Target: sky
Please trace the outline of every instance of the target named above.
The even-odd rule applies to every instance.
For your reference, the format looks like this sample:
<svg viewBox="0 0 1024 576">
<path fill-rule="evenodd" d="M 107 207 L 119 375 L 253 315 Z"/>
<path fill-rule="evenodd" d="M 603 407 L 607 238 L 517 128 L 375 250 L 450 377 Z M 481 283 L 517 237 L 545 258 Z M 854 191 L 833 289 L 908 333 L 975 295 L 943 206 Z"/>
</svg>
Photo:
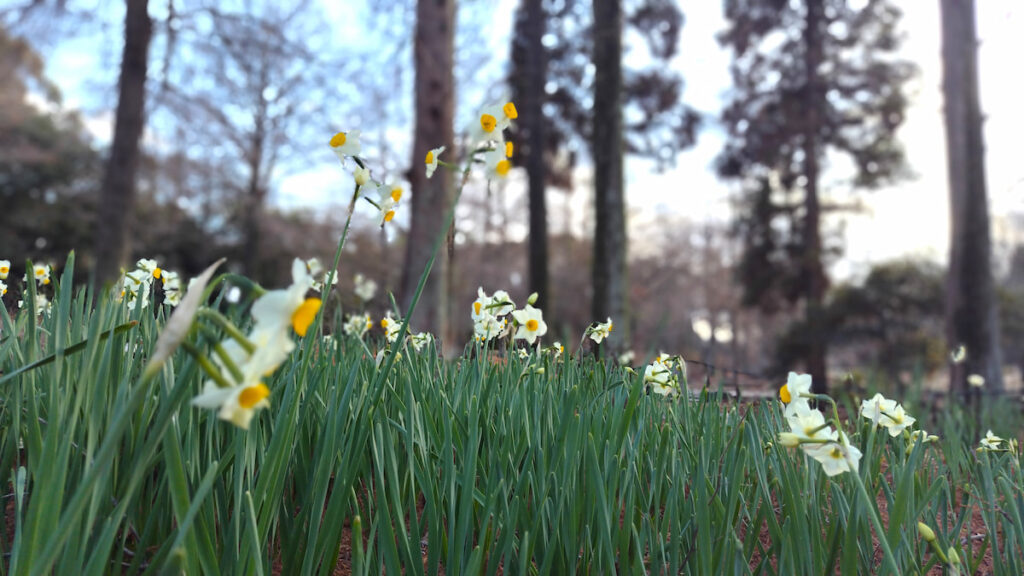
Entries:
<svg viewBox="0 0 1024 576">
<path fill-rule="evenodd" d="M 932 0 L 903 1 L 904 56 L 918 65 L 920 72 L 910 85 L 911 105 L 900 134 L 914 178 L 889 188 L 859 194 L 866 211 L 826 222 L 827 229 L 841 232 L 846 248 L 845 257 L 834 265 L 831 271 L 839 279 L 864 275 L 872 263 L 904 256 L 925 257 L 941 262 L 946 259 L 949 229 L 948 198 L 942 106 L 938 1 Z M 645 245 L 641 231 L 654 219 L 672 214 L 695 222 L 728 222 L 734 186 L 717 180 L 712 165 L 724 142 L 724 132 L 714 119 L 729 93 L 729 53 L 718 46 L 714 34 L 724 26 L 720 2 L 709 0 L 683 0 L 686 20 L 675 65 L 685 78 L 684 100 L 706 116 L 696 146 L 681 153 L 674 168 L 660 173 L 641 160 L 627 159 L 627 198 L 633 234 L 631 246 Z M 1024 162 L 1020 162 L 1019 137 L 1024 122 L 1014 58 L 1024 53 L 1024 7 L 1019 0 L 978 0 L 980 81 L 982 105 L 985 114 L 986 162 L 991 211 L 1000 237 L 1014 236 L 1021 242 L 1024 231 L 1007 224 L 1009 214 L 1024 214 Z M 67 107 L 87 109 L 87 126 L 101 144 L 110 140 L 113 94 L 97 99 L 95 95 L 114 82 L 119 44 L 86 36 L 57 44 L 47 55 L 48 73 L 64 91 Z M 338 193 L 339 166 L 327 148 L 310 162 L 309 169 L 280 178 L 272 201 L 285 208 L 320 207 Z M 477 49 L 489 55 L 487 70 L 479 76 L 480 85 L 496 84 L 508 62 L 508 41 L 516 0 L 465 1 L 468 10 L 493 10 L 494 33 L 484 35 Z M 339 51 L 351 46 L 371 46 L 374 39 L 364 26 L 369 10 L 366 0 L 324 1 L 323 6 L 339 40 Z M 466 122 L 471 112 L 487 100 L 483 93 L 464 93 L 458 98 L 459 122 Z M 522 178 L 512 177 L 506 191 L 512 205 L 521 206 Z M 395 128 L 385 135 L 390 142 L 407 142 L 412 130 Z M 573 229 L 585 230 L 587 210 L 579 210 L 573 219 Z M 573 194 L 574 201 L 586 202 L 586 190 Z M 103 36 L 117 39 L 120 30 L 112 29 Z M 407 157 L 400 143 L 394 156 Z M 519 228 L 511 236 L 526 233 Z"/>
</svg>

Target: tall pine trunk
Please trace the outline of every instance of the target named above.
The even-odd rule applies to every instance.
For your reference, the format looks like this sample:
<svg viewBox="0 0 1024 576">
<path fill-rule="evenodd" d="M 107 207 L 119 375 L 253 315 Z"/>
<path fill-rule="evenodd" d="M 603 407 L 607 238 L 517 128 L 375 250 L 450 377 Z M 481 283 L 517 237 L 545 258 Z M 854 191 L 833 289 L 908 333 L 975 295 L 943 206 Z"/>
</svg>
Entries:
<svg viewBox="0 0 1024 576">
<path fill-rule="evenodd" d="M 978 81 L 975 6 L 973 0 L 940 0 L 942 30 L 943 86 L 951 208 L 951 235 L 946 308 L 947 337 L 952 348 L 963 344 L 967 350 L 967 361 L 951 370 L 951 390 L 966 390 L 966 375 L 973 374 L 983 375 L 988 389 L 1001 390 L 1003 386 L 998 321 L 992 276 L 990 230 L 984 164 L 984 149 Z"/>
<path fill-rule="evenodd" d="M 116 279 L 130 254 L 129 226 L 133 212 L 136 192 L 136 177 L 140 154 L 140 141 L 145 122 L 145 109 L 148 51 L 152 34 L 152 22 L 148 14 L 147 0 L 127 0 L 125 20 L 125 37 L 119 81 L 119 94 L 113 138 L 110 155 L 105 169 L 98 212 L 95 248 L 95 281 L 98 286 Z"/>
<path fill-rule="evenodd" d="M 623 83 L 622 76 L 622 13 L 621 0 L 605 0 L 593 2 L 594 20 L 594 45 L 593 60 L 595 68 L 593 122 L 591 149 L 594 163 L 595 209 L 594 250 L 592 269 L 593 296 L 592 307 L 594 319 L 601 321 L 611 316 L 618 325 L 625 327 L 629 324 L 624 316 L 626 291 L 626 239 L 624 195 L 622 125 Z"/>
<path fill-rule="evenodd" d="M 427 265 L 435 239 L 443 232 L 444 217 L 452 201 L 452 176 L 448 170 L 439 169 L 430 180 L 425 177 L 424 158 L 430 149 L 443 145 L 447 147 L 444 157 L 450 160 L 457 157 L 454 148 L 454 48 L 455 0 L 418 0 L 414 39 L 415 91 L 415 122 L 410 175 L 412 210 L 400 291 L 400 301 L 403 311 L 408 310 L 422 273 Z M 447 304 L 445 281 L 450 263 L 442 250 L 434 265 L 425 286 L 412 323 L 416 330 L 425 330 L 441 337 L 443 341 L 450 340 L 445 320 Z"/>
<path fill-rule="evenodd" d="M 806 181 L 803 240 L 804 246 L 803 266 L 808 284 L 805 310 L 807 325 L 811 333 L 806 361 L 807 372 L 812 376 L 812 389 L 815 393 L 824 394 L 828 392 L 827 369 L 827 339 L 821 320 L 827 281 L 822 260 L 821 213 L 819 189 L 821 148 L 818 141 L 824 108 L 819 69 L 824 56 L 822 30 L 824 19 L 822 0 L 808 0 L 805 19 L 804 40 L 805 44 L 804 65 L 806 76 L 806 114 L 803 140 L 804 174 Z"/>
<path fill-rule="evenodd" d="M 539 295 L 536 306 L 550 309 L 548 275 L 548 251 L 546 201 L 547 168 L 544 155 L 546 139 L 546 120 L 543 114 L 543 105 L 547 75 L 547 54 L 542 40 L 547 26 L 542 0 L 524 0 L 525 17 L 521 20 L 525 66 L 523 83 L 521 108 L 523 112 L 519 124 L 524 136 L 523 149 L 528 180 L 529 214 L 529 290 Z"/>
</svg>

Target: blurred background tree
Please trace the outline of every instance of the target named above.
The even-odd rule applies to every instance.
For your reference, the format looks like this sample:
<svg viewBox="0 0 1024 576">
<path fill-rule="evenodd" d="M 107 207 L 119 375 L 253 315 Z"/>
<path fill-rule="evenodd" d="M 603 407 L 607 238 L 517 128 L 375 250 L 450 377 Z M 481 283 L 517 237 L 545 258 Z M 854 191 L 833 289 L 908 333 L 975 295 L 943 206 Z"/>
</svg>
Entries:
<svg viewBox="0 0 1024 576">
<path fill-rule="evenodd" d="M 894 134 L 903 121 L 907 101 L 903 86 L 915 71 L 912 65 L 898 57 L 900 9 L 890 0 L 869 0 L 857 8 L 845 0 L 725 0 L 726 30 L 719 35 L 720 42 L 732 51 L 733 91 L 721 117 L 730 137 L 718 161 L 721 177 L 739 181 L 746 195 L 740 207 L 740 235 L 747 241 L 739 277 L 744 283 L 744 301 L 774 310 L 780 302 L 802 303 L 806 346 L 801 357 L 804 370 L 813 375 L 815 392 L 827 392 L 828 328 L 821 323 L 828 286 L 826 262 L 835 255 L 822 239 L 822 216 L 841 207 L 829 202 L 822 178 L 822 168 L 844 156 L 853 162 L 849 186 L 858 190 L 876 187 L 905 175 L 904 154 Z"/>
</svg>

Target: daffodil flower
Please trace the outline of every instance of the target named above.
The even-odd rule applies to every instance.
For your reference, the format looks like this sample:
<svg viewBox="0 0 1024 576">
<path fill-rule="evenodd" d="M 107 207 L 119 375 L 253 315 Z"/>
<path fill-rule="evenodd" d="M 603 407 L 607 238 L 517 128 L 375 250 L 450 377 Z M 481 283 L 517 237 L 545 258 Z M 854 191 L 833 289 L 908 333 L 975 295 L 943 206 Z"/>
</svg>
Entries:
<svg viewBox="0 0 1024 576">
<path fill-rule="evenodd" d="M 859 461 L 862 456 L 860 450 L 849 444 L 845 434 L 840 436 L 839 440 L 807 449 L 806 453 L 822 464 L 823 471 L 830 477 L 849 471 L 856 473 L 859 465 Z"/>
<path fill-rule="evenodd" d="M 679 383 L 671 367 L 656 359 L 644 369 L 643 382 L 651 387 L 652 392 L 661 395 L 675 395 L 679 393 Z"/>
<path fill-rule="evenodd" d="M 446 148 L 444 145 L 440 147 L 429 150 L 425 156 L 426 176 L 429 180 L 432 177 L 438 166 L 439 155 L 444 152 Z"/>
<path fill-rule="evenodd" d="M 51 304 L 44 294 L 37 293 L 35 299 L 35 315 L 38 316 L 50 312 L 52 308 Z M 18 300 L 18 308 L 23 309 L 25 305 L 24 300 Z"/>
<path fill-rule="evenodd" d="M 604 339 L 609 337 L 613 329 L 613 323 L 611 318 L 609 317 L 606 323 L 597 323 L 593 326 L 587 329 L 586 333 L 595 343 L 600 344 Z"/>
<path fill-rule="evenodd" d="M 828 426 L 823 414 L 819 410 L 807 408 L 807 410 L 799 411 L 788 417 L 787 421 L 791 429 L 791 433 L 795 435 L 800 441 L 800 443 L 812 443 L 837 439 L 837 433 Z"/>
<path fill-rule="evenodd" d="M 164 303 L 172 307 L 176 307 L 180 303 L 182 295 L 181 292 L 181 282 L 179 276 L 176 272 L 164 270 L 162 276 L 164 295 Z"/>
<path fill-rule="evenodd" d="M 361 150 L 360 139 L 360 130 L 353 130 L 348 132 L 338 132 L 330 139 L 329 144 L 331 148 L 343 164 L 348 157 L 359 155 Z"/>
<path fill-rule="evenodd" d="M 484 157 L 487 177 L 489 179 L 498 179 L 505 178 L 508 174 L 511 168 L 511 162 L 505 155 L 504 147 L 499 147 L 485 153 Z"/>
<path fill-rule="evenodd" d="M 223 420 L 229 421 L 240 428 L 247 430 L 256 411 L 270 406 L 269 399 L 270 391 L 267 386 L 260 382 L 245 384 L 228 388 L 221 388 L 211 381 L 207 381 L 204 387 L 203 393 L 193 399 L 192 404 L 198 407 L 211 409 L 219 408 L 218 417 Z"/>
<path fill-rule="evenodd" d="M 306 263 L 296 257 L 292 266 L 293 284 L 285 289 L 269 291 L 255 301 L 251 312 L 254 322 L 254 332 L 261 331 L 286 333 L 290 327 L 300 336 L 304 336 L 315 318 L 321 304 L 318 298 L 305 298 L 306 292 L 312 287 L 313 279 L 308 273 Z"/>
<path fill-rule="evenodd" d="M 2 298 L 7 292 L 8 288 L 6 284 L 4 282 L 0 281 L 0 298 Z"/>
<path fill-rule="evenodd" d="M 381 326 L 384 330 L 387 341 L 393 343 L 398 339 L 399 332 L 403 321 L 399 318 L 393 318 L 390 310 L 381 321 Z"/>
<path fill-rule="evenodd" d="M 967 357 L 967 350 L 965 346 L 961 344 L 955 349 L 950 353 L 950 357 L 951 361 L 955 364 L 961 364 L 966 361 Z"/>
<path fill-rule="evenodd" d="M 543 319 L 542 311 L 528 304 L 523 310 L 512 311 L 512 315 L 519 327 L 515 335 L 514 339 L 525 339 L 532 346 L 537 338 L 543 336 L 547 331 L 547 326 Z"/>
<path fill-rule="evenodd" d="M 357 273 L 354 278 L 354 292 L 363 302 L 367 302 L 373 298 L 377 289 L 377 283 L 371 279 L 366 278 L 363 274 Z"/>
<path fill-rule="evenodd" d="M 861 413 L 862 417 L 870 419 L 876 425 L 885 425 L 885 418 L 884 414 L 893 412 L 896 408 L 897 404 L 895 400 L 886 399 L 882 394 L 877 393 L 871 399 L 863 400 L 861 406 Z"/>
<path fill-rule="evenodd" d="M 988 430 L 985 437 L 980 441 L 981 447 L 987 450 L 999 450 L 1000 446 L 1004 439 L 993 434 L 991 430 Z"/>
<path fill-rule="evenodd" d="M 423 348 L 433 341 L 433 335 L 428 332 L 420 332 L 410 337 L 409 341 L 416 352 L 420 352 Z"/>
<path fill-rule="evenodd" d="M 156 261 L 152 259 L 139 259 L 136 265 L 138 270 L 140 270 L 155 279 L 161 279 L 163 271 L 158 265 Z"/>
<path fill-rule="evenodd" d="M 371 202 L 378 208 L 379 212 L 377 220 L 378 225 L 382 227 L 393 219 L 400 201 L 403 195 L 403 191 L 402 187 L 396 184 L 382 184 L 377 187 L 378 197 L 378 202 Z"/>
<path fill-rule="evenodd" d="M 794 372 L 790 372 L 788 376 L 787 382 L 780 390 L 780 399 L 786 404 L 784 415 L 788 417 L 795 414 L 799 411 L 810 410 L 808 399 L 803 395 L 810 393 L 812 378 L 809 374 L 798 374 Z"/>
<path fill-rule="evenodd" d="M 508 102 L 503 105 L 494 105 L 485 107 L 480 116 L 480 127 L 486 138 L 494 140 L 503 140 L 502 131 L 508 127 L 518 116 L 516 107 L 513 102 Z"/>
<path fill-rule="evenodd" d="M 0 260 L 0 280 L 6 280 L 10 272 L 10 260 Z"/>
<path fill-rule="evenodd" d="M 369 314 L 352 314 L 354 315 L 349 315 L 343 327 L 344 332 L 348 335 L 360 338 L 372 327 L 372 321 Z"/>
<path fill-rule="evenodd" d="M 970 387 L 975 388 L 982 388 L 985 384 L 985 378 L 978 374 L 972 374 L 967 377 L 967 381 Z"/>
<path fill-rule="evenodd" d="M 624 352 L 618 356 L 617 360 L 620 365 L 625 366 L 631 365 L 635 358 L 635 353 L 631 350 L 627 350 L 629 351 Z"/>
<path fill-rule="evenodd" d="M 484 314 L 474 322 L 474 335 L 478 341 L 485 342 L 500 336 L 506 330 L 507 324 L 506 319 L 500 319 L 491 314 Z"/>
<path fill-rule="evenodd" d="M 496 291 L 493 296 L 488 296 L 482 287 L 478 287 L 478 298 L 474 302 L 472 308 L 472 317 L 475 322 L 486 315 L 498 317 L 503 316 L 511 312 L 515 309 L 515 305 L 506 291 L 502 290 Z"/>
<path fill-rule="evenodd" d="M 887 428 L 890 436 L 895 437 L 899 436 L 903 430 L 912 425 L 917 420 L 911 416 L 907 415 L 902 406 L 898 404 L 890 411 L 884 411 L 879 421 L 880 424 Z"/>
<path fill-rule="evenodd" d="M 560 342 L 556 341 L 549 349 L 552 354 L 554 359 L 560 359 L 564 352 L 564 346 Z"/>
<path fill-rule="evenodd" d="M 37 264 L 33 266 L 33 275 L 38 284 L 42 285 L 46 285 L 50 283 L 51 267 L 45 264 Z"/>
</svg>

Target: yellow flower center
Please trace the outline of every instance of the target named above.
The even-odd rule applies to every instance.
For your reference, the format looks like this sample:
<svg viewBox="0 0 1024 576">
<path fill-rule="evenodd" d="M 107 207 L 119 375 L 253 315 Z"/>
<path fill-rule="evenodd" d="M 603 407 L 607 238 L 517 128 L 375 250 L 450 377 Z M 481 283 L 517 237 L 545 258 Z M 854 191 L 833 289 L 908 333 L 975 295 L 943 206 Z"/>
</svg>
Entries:
<svg viewBox="0 0 1024 576">
<path fill-rule="evenodd" d="M 246 409 L 251 409 L 271 394 L 268 387 L 262 383 L 245 388 L 240 394 L 238 400 L 240 406 Z"/>
<path fill-rule="evenodd" d="M 503 106 L 503 110 L 506 116 L 510 119 L 516 119 L 518 115 L 517 110 L 513 102 L 508 102 Z"/>
<path fill-rule="evenodd" d="M 500 160 L 495 167 L 496 173 L 501 176 L 505 176 L 508 174 L 510 167 L 510 162 L 507 160 Z"/>
<path fill-rule="evenodd" d="M 526 323 L 526 329 L 532 332 L 538 330 L 539 324 L 537 320 L 533 319 L 529 319 Z"/>
<path fill-rule="evenodd" d="M 483 114 L 480 120 L 482 129 L 488 133 L 492 132 L 495 128 L 497 122 L 495 117 L 489 114 Z"/>
<path fill-rule="evenodd" d="M 475 314 L 479 315 L 481 312 L 482 307 L 482 303 L 478 301 L 474 303 L 474 308 Z"/>
<path fill-rule="evenodd" d="M 305 336 L 308 329 L 315 318 L 321 306 L 321 300 L 317 298 L 308 298 L 294 312 L 291 320 L 294 331 L 301 337 Z"/>
<path fill-rule="evenodd" d="M 343 146 L 346 142 L 346 134 L 343 132 L 339 132 L 332 137 L 330 141 L 330 146 L 334 147 L 338 147 Z"/>
<path fill-rule="evenodd" d="M 45 270 L 41 268 L 37 268 L 36 270 L 35 268 L 35 274 L 37 277 L 41 277 L 45 274 Z"/>
<path fill-rule="evenodd" d="M 155 267 L 153 273 L 152 273 L 154 278 L 160 279 L 162 274 L 162 270 L 158 267 Z"/>
<path fill-rule="evenodd" d="M 434 163 L 434 155 L 433 151 L 428 151 L 426 155 L 425 162 L 425 164 L 429 165 Z"/>
<path fill-rule="evenodd" d="M 841 450 L 837 447 L 834 447 L 830 454 L 831 457 L 835 459 L 840 459 L 842 458 L 842 454 Z"/>
<path fill-rule="evenodd" d="M 9 267 L 5 266 L 0 266 L 0 274 L 4 274 L 5 275 L 9 273 Z"/>
<path fill-rule="evenodd" d="M 47 285 L 50 283 L 50 279 L 48 278 L 44 278 L 42 283 L 45 285 Z"/>
<path fill-rule="evenodd" d="M 386 317 L 381 320 L 381 324 L 382 328 L 387 329 L 388 325 L 389 325 L 389 321 Z"/>
<path fill-rule="evenodd" d="M 609 322 L 607 330 L 608 333 L 612 332 L 614 326 L 612 322 Z"/>
<path fill-rule="evenodd" d="M 790 393 L 788 389 L 788 385 L 783 385 L 780 390 L 779 394 L 782 401 L 787 404 L 791 402 L 792 398 Z"/>
<path fill-rule="evenodd" d="M 366 323 L 366 330 L 368 330 L 372 328 L 372 322 L 369 320 L 367 320 Z"/>
<path fill-rule="evenodd" d="M 513 156 L 514 146 L 512 142 L 506 142 L 505 147 L 505 154 L 507 158 L 511 158 Z"/>
<path fill-rule="evenodd" d="M 402 196 L 403 192 L 402 188 L 398 187 L 392 189 L 390 196 L 395 203 L 399 202 Z"/>
</svg>

